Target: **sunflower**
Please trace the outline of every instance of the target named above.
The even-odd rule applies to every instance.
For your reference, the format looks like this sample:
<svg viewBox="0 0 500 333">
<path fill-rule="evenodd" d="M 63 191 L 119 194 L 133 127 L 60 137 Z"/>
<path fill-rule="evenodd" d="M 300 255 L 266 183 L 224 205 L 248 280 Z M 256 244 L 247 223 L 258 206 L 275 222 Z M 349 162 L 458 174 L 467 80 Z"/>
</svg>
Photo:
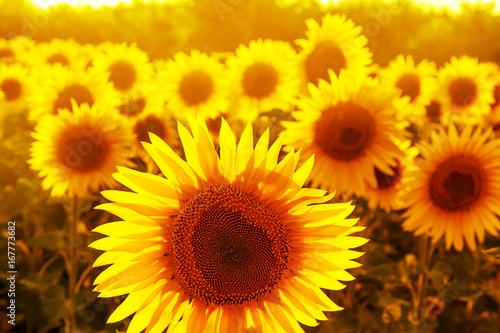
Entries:
<svg viewBox="0 0 500 333">
<path fill-rule="evenodd" d="M 34 81 L 39 82 L 39 86 L 28 99 L 28 103 L 30 107 L 30 120 L 36 120 L 48 114 L 53 115 L 57 114 L 61 109 L 67 109 L 71 110 L 72 106 L 71 100 L 74 100 L 77 105 L 86 104 L 90 106 L 96 104 L 97 108 L 111 109 L 118 105 L 119 101 L 118 95 L 114 91 L 110 84 L 107 82 L 104 74 L 95 69 L 83 70 L 70 70 L 69 68 L 57 65 L 53 66 L 44 66 L 37 69 L 33 72 Z"/>
<path fill-rule="evenodd" d="M 134 155 L 139 157 L 145 162 L 148 167 L 148 170 L 153 170 L 155 165 L 153 161 L 147 153 L 141 143 L 144 142 L 150 142 L 149 133 L 153 133 L 167 143 L 172 147 L 177 146 L 178 142 L 177 132 L 175 130 L 175 121 L 171 114 L 165 108 L 162 99 L 156 98 L 153 96 L 149 96 L 147 105 L 145 105 L 144 110 L 134 116 L 129 118 L 128 122 L 136 136 L 136 139 L 133 148 Z"/>
<path fill-rule="evenodd" d="M 46 190 L 51 188 L 51 195 L 57 197 L 65 195 L 83 197 L 89 189 L 95 192 L 101 187 L 111 188 L 115 183 L 111 176 L 116 170 L 116 165 L 130 166 L 130 144 L 134 141 L 134 136 L 122 123 L 117 112 L 95 107 L 90 108 L 87 103 L 79 106 L 73 101 L 72 111 L 63 108 L 56 116 L 50 115 L 42 118 L 36 127 L 33 136 L 36 140 L 31 146 L 31 158 L 28 162 L 33 170 L 39 171 L 39 177 L 45 177 L 42 183 L 42 188 Z"/>
<path fill-rule="evenodd" d="M 425 108 L 425 118 L 428 122 L 432 122 L 441 123 L 444 112 L 442 106 L 442 104 L 435 98 L 431 98 L 430 102 L 429 103 Z"/>
<path fill-rule="evenodd" d="M 475 236 L 481 244 L 485 236 L 485 230 L 495 236 L 499 236 L 500 223 L 496 215 L 500 215 L 500 197 L 498 193 L 500 185 L 500 139 L 488 140 L 491 135 L 491 128 L 483 132 L 479 129 L 473 131 L 472 126 L 466 126 L 459 136 L 454 125 L 450 125 L 448 131 L 432 132 L 432 143 L 423 143 L 418 147 L 422 156 L 417 162 L 418 169 L 412 171 L 408 178 L 407 186 L 412 189 L 406 198 L 408 209 L 403 216 L 407 218 L 403 224 L 404 229 L 412 231 L 417 235 L 427 233 L 435 244 L 444 235 L 447 250 L 452 246 L 459 251 L 463 250 L 464 239 L 470 249 L 476 250 Z"/>
<path fill-rule="evenodd" d="M 489 62 L 481 64 L 486 68 L 488 73 L 488 77 L 493 83 L 492 93 L 493 95 L 493 100 L 491 104 L 490 103 L 491 108 L 490 112 L 486 116 L 487 122 L 493 126 L 498 126 L 500 123 L 500 70 L 499 66 L 495 63 Z"/>
<path fill-rule="evenodd" d="M 403 140 L 404 132 L 394 118 L 395 113 L 393 102 L 399 93 L 395 88 L 379 85 L 378 80 L 363 76 L 352 76 L 342 72 L 338 77 L 331 71 L 331 84 L 322 80 L 318 86 L 309 85 L 310 97 L 302 96 L 297 103 L 300 110 L 292 113 L 297 122 L 284 122 L 285 131 L 280 134 L 285 136 L 285 144 L 292 147 L 301 148 L 307 156 L 316 155 L 316 162 L 311 174 L 312 186 L 320 186 L 330 191 L 336 190 L 343 193 L 363 195 L 366 183 L 370 184 L 373 188 L 377 188 L 377 181 L 373 171 L 374 167 L 389 175 L 395 174 L 391 168 L 396 166 L 396 161 L 401 157 L 401 152 L 394 139 Z"/>
<path fill-rule="evenodd" d="M 430 138 L 432 132 L 436 130 L 441 130 L 443 127 L 444 119 L 448 119 L 445 117 L 451 113 L 442 103 L 436 95 L 437 89 L 431 96 L 430 101 L 425 107 L 425 114 L 421 117 L 410 117 L 411 123 L 416 126 L 412 126 L 412 131 L 415 131 L 413 139 L 414 142 L 418 142 L 420 140 L 426 140 Z"/>
<path fill-rule="evenodd" d="M 29 71 L 25 68 L 18 64 L 13 64 L 9 65 L 0 63 L 0 107 L 3 113 L 14 111 L 18 111 L 24 109 L 26 105 L 26 97 L 29 91 Z"/>
<path fill-rule="evenodd" d="M 179 134 L 184 147 L 187 162 L 178 157 L 166 143 L 153 134 L 150 142 L 144 146 L 166 178 L 120 167 L 115 179 L 135 192 L 103 191 L 103 195 L 114 203 L 105 203 L 99 207 L 121 217 L 123 221 L 107 223 L 93 230 L 108 236 L 93 243 L 89 247 L 106 251 L 95 261 L 94 266 L 110 265 L 94 281 L 101 298 L 130 294 L 108 319 L 108 323 L 118 322 L 135 312 L 127 332 L 163 332 L 168 326 L 168 331 L 201 332 L 240 332 L 250 330 L 256 332 L 303 332 L 297 321 L 313 326 L 328 318 L 322 312 L 342 309 L 328 298 L 320 288 L 337 290 L 345 286 L 340 282 L 354 279 L 345 269 L 360 266 L 352 260 L 362 254 L 349 249 L 365 244 L 365 238 L 349 236 L 363 228 L 354 226 L 356 219 L 346 219 L 354 207 L 347 203 L 325 203 L 333 197 L 321 190 L 301 188 L 314 162 L 310 159 L 295 171 L 300 154 L 291 152 L 278 164 L 281 139 L 268 148 L 269 132 L 263 133 L 254 148 L 251 123 L 247 126 L 238 145 L 230 128 L 223 119 L 220 134 L 220 159 L 216 152 L 204 122 L 190 118 L 191 133 L 179 123 Z"/>
<path fill-rule="evenodd" d="M 398 160 L 395 166 L 391 168 L 394 174 L 390 175 L 385 173 L 375 167 L 374 171 L 377 183 L 377 187 L 373 187 L 367 184 L 365 198 L 367 199 L 369 208 L 373 210 L 378 207 L 384 210 L 388 213 L 392 210 L 401 210 L 404 206 L 403 196 L 408 189 L 403 186 L 404 180 L 414 165 L 413 161 L 418 154 L 418 150 L 414 147 L 410 147 L 411 143 L 410 141 L 405 141 L 400 144 L 400 149 L 404 152 L 404 156 Z"/>
<path fill-rule="evenodd" d="M 426 106 L 430 104 L 430 99 L 437 88 L 436 78 L 437 72 L 435 64 L 425 59 L 416 65 L 412 56 L 399 55 L 394 60 L 389 63 L 388 67 L 380 71 L 379 75 L 381 83 L 389 85 L 398 88 L 401 92 L 401 99 L 396 100 L 396 107 L 398 110 L 398 116 L 402 119 L 407 119 L 411 120 L 424 118 L 426 113 Z"/>
<path fill-rule="evenodd" d="M 429 103 L 425 108 L 425 115 L 421 118 L 417 118 L 413 117 L 412 120 L 413 127 L 412 131 L 415 131 L 413 139 L 414 142 L 418 142 L 420 140 L 428 140 L 430 137 L 432 132 L 443 128 L 444 119 L 448 119 L 445 116 L 450 114 L 450 111 L 446 109 L 435 95 L 432 96 Z"/>
<path fill-rule="evenodd" d="M 235 55 L 227 60 L 227 64 L 231 77 L 229 81 L 233 83 L 234 91 L 232 95 L 236 96 L 240 118 L 252 121 L 257 117 L 260 111 L 269 111 L 273 109 L 289 110 L 292 101 L 298 93 L 300 81 L 299 79 L 297 54 L 287 42 L 268 40 L 260 40 L 250 42 L 248 47 L 243 45 L 238 48 Z"/>
<path fill-rule="evenodd" d="M 346 18 L 346 16 L 338 14 L 333 15 L 329 13 L 323 17 L 321 26 L 313 19 L 307 19 L 306 24 L 308 28 L 306 32 L 307 39 L 302 39 L 296 40 L 296 44 L 300 46 L 302 50 L 299 55 L 302 59 L 303 73 L 305 81 L 317 85 L 319 79 L 328 80 L 329 78 L 328 70 L 330 69 L 337 75 L 343 70 L 364 75 L 369 75 L 369 66 L 372 61 L 372 55 L 366 46 L 368 41 L 366 37 L 361 34 L 362 26 L 356 26 L 352 20 Z"/>
<path fill-rule="evenodd" d="M 27 55 L 31 55 L 33 58 L 33 51 L 35 47 L 36 43 L 31 39 L 27 37 L 23 36 L 17 36 L 13 38 L 8 40 L 0 38 L 0 63 L 8 64 L 12 64 L 17 63 L 28 67 L 30 63 L 23 60 L 27 59 Z"/>
<path fill-rule="evenodd" d="M 10 63 L 14 61 L 17 57 L 16 51 L 14 47 L 10 41 L 2 38 L 0 38 L 0 63 Z"/>
<path fill-rule="evenodd" d="M 95 52 L 95 57 L 92 66 L 102 72 L 107 73 L 109 82 L 111 82 L 115 90 L 122 95 L 135 97 L 138 92 L 140 92 L 144 85 L 152 74 L 152 67 L 149 61 L 148 55 L 137 47 L 135 43 L 128 46 L 124 43 L 120 44 L 105 43 L 99 46 L 99 52 Z"/>
<path fill-rule="evenodd" d="M 166 108 L 167 102 L 164 95 L 158 91 L 159 82 L 161 78 L 156 72 L 150 79 L 143 81 L 143 83 L 133 96 L 121 95 L 120 104 L 116 107 L 122 115 L 128 118 L 134 118 L 146 109 L 163 110 Z M 160 66 L 159 62 L 155 62 L 154 65 L 160 71 L 164 70 Z"/>
<path fill-rule="evenodd" d="M 164 95 L 166 100 L 168 100 L 168 108 L 178 114 L 180 119 L 184 119 L 187 114 L 194 116 L 201 115 L 204 119 L 209 118 L 215 118 L 228 109 L 229 104 L 227 98 L 229 86 L 225 67 L 216 60 L 201 52 L 193 50 L 190 55 L 181 52 L 174 55 L 173 59 L 167 62 L 165 71 L 163 74 L 163 82 L 160 93 Z"/>
<path fill-rule="evenodd" d="M 452 57 L 449 63 L 445 64 L 439 71 L 438 78 L 438 84 L 439 88 L 438 97 L 444 108 L 450 112 L 444 114 L 444 122 L 463 120 L 470 123 L 477 123 L 483 118 L 481 117 L 490 113 L 491 105 L 494 101 L 492 93 L 493 87 L 493 81 L 488 78 L 488 73 L 487 69 L 479 64 L 477 59 L 466 56 L 461 56 L 460 58 Z"/>
<path fill-rule="evenodd" d="M 148 95 L 144 95 L 136 98 L 121 99 L 121 103 L 116 107 L 122 115 L 126 117 L 133 117 L 139 115 L 146 107 L 150 103 L 150 99 Z"/>
<path fill-rule="evenodd" d="M 62 66 L 70 68 L 72 70 L 83 70 L 85 65 L 84 59 L 81 54 L 81 50 L 82 46 L 73 40 L 66 40 L 54 39 L 49 42 L 36 45 L 36 51 L 37 55 L 35 58 L 32 53 L 22 53 L 21 57 L 25 63 L 29 64 L 33 67 L 58 64 Z"/>
</svg>

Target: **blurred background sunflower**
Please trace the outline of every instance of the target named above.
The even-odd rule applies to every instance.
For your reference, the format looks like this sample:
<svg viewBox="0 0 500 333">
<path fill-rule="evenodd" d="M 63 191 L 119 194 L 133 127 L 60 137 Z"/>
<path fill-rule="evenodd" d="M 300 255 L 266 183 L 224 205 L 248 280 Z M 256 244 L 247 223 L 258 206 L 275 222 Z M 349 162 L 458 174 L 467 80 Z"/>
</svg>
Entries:
<svg viewBox="0 0 500 333">
<path fill-rule="evenodd" d="M 377 189 L 377 184 L 374 167 L 388 175 L 394 175 L 394 170 L 390 167 L 396 167 L 396 160 L 402 157 L 402 151 L 395 142 L 405 139 L 404 129 L 399 126 L 395 118 L 396 114 L 393 104 L 399 92 L 391 87 L 377 87 L 378 82 L 370 77 L 349 75 L 349 72 L 341 72 L 339 78 L 330 70 L 330 84 L 322 79 L 317 86 L 309 85 L 309 97 L 305 96 L 296 103 L 300 109 L 292 114 L 296 121 L 284 122 L 286 130 L 282 132 L 286 146 L 303 149 L 306 156 L 315 155 L 316 163 L 311 175 L 312 186 L 319 186 L 329 191 L 337 191 L 342 194 L 356 194 L 362 196 L 365 190 L 366 183 Z"/>
<path fill-rule="evenodd" d="M 397 101 L 397 116 L 403 119 L 410 119 L 416 122 L 422 121 L 426 119 L 426 108 L 430 103 L 435 90 L 437 89 L 436 77 L 437 73 L 435 64 L 425 59 L 417 65 L 411 56 L 399 55 L 396 59 L 390 62 L 387 67 L 379 71 L 378 76 L 382 84 L 386 84 L 398 88 L 401 92 L 401 99 Z"/>
<path fill-rule="evenodd" d="M 33 136 L 36 140 L 32 145 L 31 152 L 33 157 L 28 162 L 34 170 L 39 171 L 39 176 L 45 177 L 41 186 L 45 189 L 51 189 L 52 196 L 61 196 L 65 194 L 71 196 L 84 197 L 89 190 L 96 192 L 101 188 L 108 188 L 113 186 L 114 182 L 110 177 L 116 170 L 116 165 L 132 165 L 128 160 L 130 156 L 130 146 L 134 138 L 133 135 L 123 123 L 116 111 L 109 111 L 95 106 L 91 108 L 88 104 L 78 105 L 73 101 L 72 110 L 63 109 L 56 115 L 49 115 L 45 117 L 37 124 Z"/>
<path fill-rule="evenodd" d="M 475 123 L 482 120 L 482 116 L 488 114 L 494 101 L 493 95 L 494 87 L 494 81 L 488 77 L 488 73 L 485 66 L 480 65 L 477 58 L 473 58 L 466 56 L 461 56 L 460 58 L 454 57 L 440 69 L 438 80 L 438 84 L 440 88 L 438 97 L 445 111 L 445 116 L 448 121 L 459 120 Z"/>
<path fill-rule="evenodd" d="M 328 70 L 332 70 L 338 76 L 341 70 L 345 70 L 359 74 L 368 74 L 368 67 L 371 63 L 372 54 L 366 46 L 368 42 L 367 38 L 361 34 L 362 27 L 358 26 L 344 15 L 337 14 L 333 15 L 328 14 L 322 18 L 321 25 L 313 19 L 309 19 L 305 22 L 308 28 L 306 32 L 307 39 L 300 39 L 296 41 L 296 44 L 301 47 L 302 71 L 305 75 L 306 82 L 318 84 L 318 79 L 329 80 Z"/>
<path fill-rule="evenodd" d="M 234 106 L 241 118 L 247 120 L 255 120 L 260 113 L 277 109 L 289 111 L 293 100 L 298 94 L 299 85 L 298 56 L 289 43 L 267 40 L 252 41 L 248 46 L 240 46 L 236 51 L 234 56 L 228 58 L 226 62 L 231 77 L 230 81 L 235 89 L 233 93 L 236 99 Z"/>
<path fill-rule="evenodd" d="M 82 69 L 78 70 L 72 70 L 66 67 L 59 65 L 53 66 L 42 66 L 35 69 L 33 76 L 38 82 L 42 82 L 42 85 L 39 89 L 35 89 L 28 99 L 30 114 L 30 119 L 34 121 L 40 120 L 44 115 L 56 115 L 60 110 L 65 109 L 71 110 L 73 107 L 72 101 L 76 102 L 76 105 L 86 104 L 90 106 L 96 105 L 105 109 L 113 109 L 119 102 L 118 96 L 107 81 L 104 73 L 93 69 L 86 71 Z"/>
<path fill-rule="evenodd" d="M 134 43 L 130 45 L 123 44 L 114 44 L 108 42 L 100 45 L 95 49 L 95 53 L 92 58 L 92 63 L 90 66 L 103 73 L 107 73 L 107 78 L 117 92 L 125 96 L 132 96 L 136 97 L 137 93 L 149 78 L 152 73 L 148 55 L 137 47 Z"/>
<path fill-rule="evenodd" d="M 227 109 L 229 104 L 228 97 L 229 82 L 223 65 L 206 54 L 195 50 L 190 53 L 192 54 L 178 53 L 170 61 L 165 64 L 165 69 L 160 86 L 160 93 L 164 95 L 167 102 L 167 107 L 171 109 L 180 112 L 177 117 L 186 119 L 187 115 L 195 116 L 200 115 L 206 118 L 215 118 Z"/>
</svg>

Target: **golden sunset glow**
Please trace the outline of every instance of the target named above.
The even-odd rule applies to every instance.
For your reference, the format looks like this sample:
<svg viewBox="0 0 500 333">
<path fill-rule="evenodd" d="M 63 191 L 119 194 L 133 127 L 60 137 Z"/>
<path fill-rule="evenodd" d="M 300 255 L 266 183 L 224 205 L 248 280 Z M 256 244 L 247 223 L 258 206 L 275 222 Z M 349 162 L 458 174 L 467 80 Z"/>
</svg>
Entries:
<svg viewBox="0 0 500 333">
<path fill-rule="evenodd" d="M 0 0 L 0 238 L 6 239 L 8 255 L 2 266 L 5 287 L 0 289 L 1 332 L 197 333 L 434 332 L 497 332 L 500 315 L 500 54 L 497 41 L 500 28 L 500 2 L 421 0 Z"/>
<path fill-rule="evenodd" d="M 41 8 L 47 8 L 59 4 L 69 4 L 73 6 L 90 6 L 96 8 L 104 6 L 114 6 L 120 4 L 129 4 L 133 2 L 133 0 L 28 0 Z M 442 10 L 443 9 L 448 9 L 455 12 L 460 10 L 462 4 L 479 4 L 485 2 L 480 0 L 413 0 L 414 3 L 424 6 L 425 8 Z M 342 0 L 320 0 L 318 1 L 326 5 L 339 2 Z M 184 1 L 186 0 L 154 0 L 160 2 L 191 2 L 192 0 Z M 495 8 L 496 13 L 500 11 L 500 3 L 496 3 Z M 152 0 L 141 0 L 144 2 L 148 2 Z M 232 3 L 238 3 L 237 1 Z"/>
</svg>

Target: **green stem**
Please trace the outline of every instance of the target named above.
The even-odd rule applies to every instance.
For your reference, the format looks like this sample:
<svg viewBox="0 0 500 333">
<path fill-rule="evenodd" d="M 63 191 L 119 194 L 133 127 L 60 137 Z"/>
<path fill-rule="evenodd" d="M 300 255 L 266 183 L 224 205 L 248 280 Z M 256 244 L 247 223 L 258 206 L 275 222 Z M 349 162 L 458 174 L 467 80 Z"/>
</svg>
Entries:
<svg viewBox="0 0 500 333">
<path fill-rule="evenodd" d="M 478 284 L 482 281 L 478 281 L 481 265 L 481 259 L 482 255 L 481 246 L 482 244 L 478 242 L 476 247 L 476 251 L 474 252 L 473 253 L 473 261 L 474 259 L 473 266 L 472 277 Z M 466 312 L 469 318 L 473 319 L 473 313 L 474 303 L 472 300 L 468 300 L 470 301 L 467 301 Z"/>
<path fill-rule="evenodd" d="M 86 276 L 90 273 L 93 267 L 92 262 L 89 262 L 89 264 L 85 271 L 82 274 L 78 280 L 75 287 L 75 292 L 78 293 L 84 281 Z"/>
<path fill-rule="evenodd" d="M 420 236 L 419 245 L 418 251 L 419 261 L 422 270 L 419 274 L 417 285 L 417 296 L 416 301 L 414 305 L 414 311 L 416 311 L 417 318 L 420 319 L 420 308 L 424 302 L 427 293 L 428 281 L 425 271 L 428 267 L 431 260 L 433 249 L 432 244 L 430 250 L 428 245 L 429 241 L 429 237 L 425 234 Z"/>
<path fill-rule="evenodd" d="M 74 196 L 73 200 L 71 212 L 71 217 L 69 220 L 69 237 L 67 273 L 68 275 L 68 298 L 73 307 L 74 304 L 75 292 L 76 283 L 77 267 L 77 261 L 75 245 L 76 235 L 76 230 L 78 219 L 78 197 Z M 65 320 L 66 331 L 72 332 L 72 326 L 76 323 L 76 319 L 74 313 L 72 313 L 71 317 Z"/>
<path fill-rule="evenodd" d="M 46 261 L 44 263 L 41 267 L 39 271 L 39 274 L 44 274 L 44 273 L 52 263 L 56 261 L 61 254 L 57 252 L 53 255 Z"/>
<path fill-rule="evenodd" d="M 481 247 L 482 244 L 478 242 L 476 247 L 476 251 L 474 253 L 474 260 L 473 273 L 473 277 L 476 278 L 478 277 L 481 265 L 481 258 L 482 254 Z"/>
</svg>

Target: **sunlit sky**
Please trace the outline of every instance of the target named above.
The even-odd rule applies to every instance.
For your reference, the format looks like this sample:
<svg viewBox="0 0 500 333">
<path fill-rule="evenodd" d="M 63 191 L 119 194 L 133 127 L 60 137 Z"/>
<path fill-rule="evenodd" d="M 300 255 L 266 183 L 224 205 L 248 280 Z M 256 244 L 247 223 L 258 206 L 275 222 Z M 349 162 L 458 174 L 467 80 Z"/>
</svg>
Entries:
<svg viewBox="0 0 500 333">
<path fill-rule="evenodd" d="M 97 8 L 101 6 L 106 5 L 112 6 L 117 4 L 121 2 L 124 3 L 129 3 L 133 0 L 29 0 L 34 3 L 41 8 L 45 8 L 61 3 L 65 3 L 77 6 L 80 5 L 89 5 Z M 456 10 L 460 8 L 460 2 L 473 3 L 478 2 L 478 0 L 414 0 L 415 2 L 420 3 L 428 4 L 434 6 L 446 6 L 452 10 Z M 497 0 L 495 10 L 496 12 L 500 12 L 500 1 Z M 324 3 L 335 2 L 339 0 L 319 0 Z M 155 0 L 158 1 L 170 1 L 168 0 Z"/>
</svg>

